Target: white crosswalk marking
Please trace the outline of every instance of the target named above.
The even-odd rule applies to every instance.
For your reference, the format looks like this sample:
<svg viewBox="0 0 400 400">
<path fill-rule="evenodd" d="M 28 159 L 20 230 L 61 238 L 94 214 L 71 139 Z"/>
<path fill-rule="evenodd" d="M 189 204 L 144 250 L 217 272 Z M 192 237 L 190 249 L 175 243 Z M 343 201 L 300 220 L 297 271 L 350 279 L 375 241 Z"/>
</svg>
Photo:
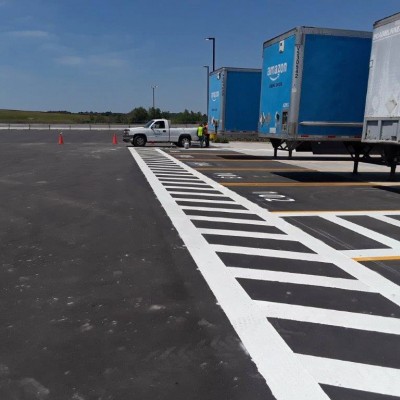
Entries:
<svg viewBox="0 0 400 400">
<path fill-rule="evenodd" d="M 330 216 L 323 215 L 322 218 L 343 227 L 354 231 L 358 234 L 362 235 L 368 238 L 373 238 L 373 240 L 381 243 L 386 246 L 396 249 L 400 253 L 400 242 L 396 240 L 390 238 L 386 236 L 356 224 L 343 219 L 339 217 L 330 215 Z"/>
<path fill-rule="evenodd" d="M 341 311 L 304 306 L 255 300 L 255 302 L 267 318 L 280 318 L 317 324 L 324 324 L 346 328 L 364 330 L 383 333 L 400 335 L 400 319 L 373 315 Z"/>
<path fill-rule="evenodd" d="M 284 234 L 276 234 L 257 232 L 251 232 L 230 230 L 212 229 L 203 228 L 199 228 L 199 231 L 203 234 L 223 236 L 238 237 L 256 238 L 265 239 L 291 241 L 295 241 L 296 239 Z"/>
<path fill-rule="evenodd" d="M 365 292 L 374 292 L 374 290 L 357 280 L 338 278 L 316 276 L 301 274 L 281 272 L 277 271 L 257 270 L 245 268 L 229 267 L 230 272 L 237 278 L 241 278 L 263 280 L 299 284 L 333 288 Z"/>
<path fill-rule="evenodd" d="M 141 156 L 142 152 L 129 149 L 168 214 L 214 294 L 273 393 L 277 400 L 321 400 L 329 398 L 318 384 L 324 384 L 385 395 L 400 396 L 400 370 L 383 366 L 364 364 L 295 353 L 289 347 L 267 318 L 274 318 L 383 334 L 400 335 L 400 320 L 394 313 L 389 316 L 378 316 L 372 310 L 363 312 L 339 311 L 334 309 L 253 299 L 239 282 L 242 278 L 248 282 L 262 282 L 274 285 L 294 285 L 304 291 L 314 288 L 325 288 L 330 291 L 343 290 L 350 292 L 351 301 L 362 302 L 363 296 L 375 296 L 395 308 L 400 305 L 400 291 L 398 285 L 352 259 L 354 257 L 384 255 L 393 256 L 400 255 L 400 242 L 389 237 L 372 231 L 339 217 L 349 215 L 366 215 L 358 212 L 288 213 L 271 213 L 159 150 L 153 150 L 150 166 Z M 336 250 L 281 218 L 291 216 L 317 216 L 337 225 L 349 229 L 389 247 L 385 249 Z M 331 268 L 332 264 L 349 274 L 348 278 L 269 270 L 270 259 L 289 263 L 293 261 L 315 263 L 321 268 Z M 267 260 L 264 269 L 252 268 L 251 263 L 245 267 L 224 265 L 222 255 L 234 255 L 238 257 L 263 257 Z M 230 238 L 257 239 L 266 239 L 263 248 L 207 243 L 205 235 L 209 238 L 224 237 L 228 244 Z M 267 247 L 280 240 L 284 243 L 295 242 L 311 252 L 277 250 Z M 399 226 L 400 222 L 389 216 L 400 215 L 400 211 L 393 212 L 383 211 L 367 215 L 394 226 Z M 178 186 L 174 183 L 185 180 L 174 176 L 176 169 L 200 180 L 201 185 Z M 239 209 L 180 205 L 180 202 L 239 205 L 245 209 Z M 153 170 L 152 163 L 162 166 L 165 161 L 174 163 L 174 171 L 169 167 Z M 213 228 L 216 223 L 235 224 L 238 228 L 227 229 Z M 260 227 L 276 227 L 279 234 L 262 232 Z M 254 232 L 241 230 L 240 224 L 251 225 Z M 196 226 L 188 221 L 207 223 L 208 228 Z M 212 218 L 206 214 L 211 211 L 220 215 Z M 216 201 L 201 198 L 206 196 L 214 197 Z M 195 212 L 199 215 L 186 215 L 185 212 Z M 223 217 L 223 213 L 232 215 L 227 218 Z M 219 196 L 230 200 L 218 200 Z M 167 183 L 169 176 L 174 182 Z M 172 197 L 177 194 L 184 197 Z"/>
<path fill-rule="evenodd" d="M 341 387 L 393 396 L 400 396 L 400 370 L 396 369 L 363 364 L 304 355 L 298 355 L 298 358 L 308 371 L 322 384 L 332 385 Z"/>
</svg>

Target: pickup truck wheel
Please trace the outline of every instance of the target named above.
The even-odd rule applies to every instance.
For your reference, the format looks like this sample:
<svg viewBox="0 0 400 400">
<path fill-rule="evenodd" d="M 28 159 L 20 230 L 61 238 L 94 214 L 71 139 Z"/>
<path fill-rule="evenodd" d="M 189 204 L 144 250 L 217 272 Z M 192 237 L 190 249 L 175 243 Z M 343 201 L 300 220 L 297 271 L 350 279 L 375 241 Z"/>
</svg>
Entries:
<svg viewBox="0 0 400 400">
<path fill-rule="evenodd" d="M 136 147 L 141 147 L 145 146 L 146 142 L 146 138 L 145 137 L 140 135 L 141 136 L 135 136 L 132 142 L 132 144 Z"/>
<path fill-rule="evenodd" d="M 188 142 L 189 148 L 191 144 L 191 139 L 188 137 L 183 137 L 179 139 L 178 146 L 180 147 L 184 147 L 186 142 L 187 144 Z"/>
</svg>

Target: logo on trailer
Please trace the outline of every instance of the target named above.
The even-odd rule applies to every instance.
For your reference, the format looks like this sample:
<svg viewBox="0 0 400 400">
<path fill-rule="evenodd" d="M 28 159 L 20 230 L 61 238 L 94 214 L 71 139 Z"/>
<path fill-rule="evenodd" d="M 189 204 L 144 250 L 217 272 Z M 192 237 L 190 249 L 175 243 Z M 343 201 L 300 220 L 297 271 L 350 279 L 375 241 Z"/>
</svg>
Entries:
<svg viewBox="0 0 400 400">
<path fill-rule="evenodd" d="M 286 73 L 287 71 L 287 63 L 281 63 L 267 68 L 267 75 L 270 79 L 271 81 L 275 81 L 279 78 L 282 73 Z"/>
<path fill-rule="evenodd" d="M 212 92 L 211 95 L 211 100 L 215 102 L 219 97 L 219 91 L 214 91 L 216 92 Z"/>
</svg>

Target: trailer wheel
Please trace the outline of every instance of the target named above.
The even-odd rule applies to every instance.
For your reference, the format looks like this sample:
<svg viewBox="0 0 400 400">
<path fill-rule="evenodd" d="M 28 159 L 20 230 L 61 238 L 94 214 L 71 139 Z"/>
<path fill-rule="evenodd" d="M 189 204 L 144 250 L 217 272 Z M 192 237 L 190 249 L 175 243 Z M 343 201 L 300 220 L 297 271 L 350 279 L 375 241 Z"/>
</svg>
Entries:
<svg viewBox="0 0 400 400">
<path fill-rule="evenodd" d="M 141 147 L 145 146 L 146 142 L 146 137 L 142 135 L 137 135 L 139 136 L 135 136 L 132 142 L 132 144 L 136 147 Z"/>
<path fill-rule="evenodd" d="M 191 141 L 190 137 L 186 136 L 182 136 L 184 137 L 180 137 L 178 142 L 178 146 L 181 147 L 185 147 L 185 143 L 189 143 L 188 144 L 190 148 L 191 142 Z"/>
</svg>

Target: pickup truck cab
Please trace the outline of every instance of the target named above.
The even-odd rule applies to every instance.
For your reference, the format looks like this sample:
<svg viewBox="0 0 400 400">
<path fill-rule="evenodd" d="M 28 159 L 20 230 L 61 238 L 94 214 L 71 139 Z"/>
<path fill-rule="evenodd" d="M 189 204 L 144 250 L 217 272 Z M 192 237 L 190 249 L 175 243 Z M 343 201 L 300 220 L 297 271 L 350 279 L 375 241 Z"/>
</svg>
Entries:
<svg viewBox="0 0 400 400">
<path fill-rule="evenodd" d="M 135 146 L 139 147 L 144 146 L 148 143 L 173 143 L 183 148 L 186 142 L 190 146 L 191 142 L 198 140 L 196 127 L 192 128 L 172 128 L 169 120 L 163 119 L 152 119 L 147 124 L 142 127 L 125 128 L 123 134 L 123 141 L 132 143 Z"/>
</svg>

